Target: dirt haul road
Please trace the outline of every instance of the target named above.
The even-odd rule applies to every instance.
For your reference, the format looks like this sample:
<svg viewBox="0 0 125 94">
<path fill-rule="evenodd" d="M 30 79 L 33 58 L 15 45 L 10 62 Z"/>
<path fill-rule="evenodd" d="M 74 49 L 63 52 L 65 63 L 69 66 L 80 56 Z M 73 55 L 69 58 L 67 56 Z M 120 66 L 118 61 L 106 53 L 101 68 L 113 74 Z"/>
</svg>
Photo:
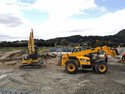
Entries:
<svg viewBox="0 0 125 94">
<path fill-rule="evenodd" d="M 97 74 L 91 70 L 79 70 L 77 74 L 69 74 L 66 72 L 64 67 L 59 66 L 55 65 L 57 64 L 59 59 L 57 58 L 52 58 L 54 59 L 49 59 L 47 60 L 45 65 L 42 66 L 42 68 L 22 69 L 15 68 L 11 69 L 1 69 L 0 72 L 0 88 L 11 90 L 15 90 L 29 92 L 36 94 L 125 94 L 125 65 L 118 63 L 116 63 L 117 59 L 113 58 L 110 59 L 108 65 L 108 70 L 106 74 Z"/>
</svg>

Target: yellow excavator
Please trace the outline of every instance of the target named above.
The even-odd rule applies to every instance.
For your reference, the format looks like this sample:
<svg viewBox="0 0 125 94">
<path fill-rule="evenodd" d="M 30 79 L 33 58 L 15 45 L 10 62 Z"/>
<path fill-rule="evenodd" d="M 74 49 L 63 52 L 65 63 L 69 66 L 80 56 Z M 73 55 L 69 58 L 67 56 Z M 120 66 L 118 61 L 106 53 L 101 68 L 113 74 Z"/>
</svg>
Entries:
<svg viewBox="0 0 125 94">
<path fill-rule="evenodd" d="M 40 56 L 37 52 L 38 49 L 36 45 L 34 45 L 33 31 L 33 29 L 31 29 L 30 38 L 29 36 L 28 45 L 28 54 L 24 54 L 22 58 L 22 65 L 19 66 L 20 70 L 21 69 L 25 66 L 37 66 L 41 67 L 41 63 L 38 62 L 38 57 L 40 57 Z"/>
<path fill-rule="evenodd" d="M 79 67 L 80 68 L 93 68 L 94 72 L 95 70 L 97 74 L 98 73 L 102 74 L 106 73 L 108 69 L 107 64 L 105 61 L 106 60 L 101 60 L 101 59 L 97 57 L 98 58 L 93 58 L 92 52 L 93 53 L 97 52 L 97 53 L 101 52 L 102 49 L 105 53 L 106 53 L 114 57 L 118 54 L 115 53 L 117 52 L 110 50 L 106 45 L 102 47 L 97 47 L 93 49 L 84 50 L 84 51 L 77 52 L 70 54 L 66 54 L 62 55 L 61 60 L 61 66 L 64 66 L 67 72 L 71 74 L 73 74 L 77 73 Z"/>
</svg>

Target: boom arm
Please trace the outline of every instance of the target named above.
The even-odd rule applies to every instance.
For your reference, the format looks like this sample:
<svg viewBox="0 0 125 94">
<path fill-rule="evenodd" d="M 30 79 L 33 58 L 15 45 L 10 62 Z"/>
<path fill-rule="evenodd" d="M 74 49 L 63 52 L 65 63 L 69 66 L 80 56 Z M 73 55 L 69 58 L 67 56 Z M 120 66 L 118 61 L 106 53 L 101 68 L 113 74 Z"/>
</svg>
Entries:
<svg viewBox="0 0 125 94">
<path fill-rule="evenodd" d="M 93 49 L 86 50 L 74 53 L 67 55 L 70 56 L 79 56 L 83 55 L 84 57 L 84 55 L 96 52 L 101 52 L 101 50 L 104 50 L 104 52 L 114 57 L 117 55 L 115 51 L 111 51 L 106 45 L 102 47 L 97 47 Z"/>
<path fill-rule="evenodd" d="M 31 31 L 28 43 L 28 48 L 29 54 L 35 54 L 34 45 L 34 44 L 33 31 L 33 29 L 31 29 Z M 31 44 L 32 46 L 32 51 L 31 48 Z"/>
<path fill-rule="evenodd" d="M 83 55 L 84 57 L 84 55 L 96 52 L 101 52 L 101 47 L 95 47 L 97 48 L 86 50 L 82 51 L 70 54 L 68 55 L 71 56 L 79 56 Z"/>
<path fill-rule="evenodd" d="M 101 48 L 105 51 L 104 52 L 114 57 L 117 56 L 116 51 L 113 51 L 108 48 L 108 46 L 104 45 L 106 46 L 104 46 Z"/>
</svg>

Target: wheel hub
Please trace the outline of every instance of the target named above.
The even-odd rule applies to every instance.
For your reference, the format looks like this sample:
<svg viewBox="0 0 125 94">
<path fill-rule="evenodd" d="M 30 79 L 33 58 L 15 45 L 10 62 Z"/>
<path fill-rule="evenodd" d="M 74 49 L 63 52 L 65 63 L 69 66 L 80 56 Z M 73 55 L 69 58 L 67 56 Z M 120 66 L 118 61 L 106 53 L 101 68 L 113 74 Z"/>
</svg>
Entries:
<svg viewBox="0 0 125 94">
<path fill-rule="evenodd" d="M 69 72 L 70 71 L 74 71 L 75 70 L 75 66 L 73 64 L 69 64 L 68 67 Z"/>
</svg>

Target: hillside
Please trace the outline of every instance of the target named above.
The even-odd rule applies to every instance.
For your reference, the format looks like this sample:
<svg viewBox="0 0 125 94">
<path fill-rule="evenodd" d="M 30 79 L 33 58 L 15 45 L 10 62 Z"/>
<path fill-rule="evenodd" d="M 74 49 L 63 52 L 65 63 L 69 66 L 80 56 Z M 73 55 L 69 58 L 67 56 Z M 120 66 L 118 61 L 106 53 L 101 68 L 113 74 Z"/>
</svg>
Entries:
<svg viewBox="0 0 125 94">
<path fill-rule="evenodd" d="M 125 37 L 125 29 L 124 29 L 120 31 L 116 34 L 115 35 L 115 36 L 124 37 Z"/>
<path fill-rule="evenodd" d="M 76 35 L 67 37 L 63 37 L 52 39 L 47 40 L 47 41 L 52 42 L 61 42 L 61 40 L 65 39 L 69 42 L 72 43 L 70 42 L 75 43 L 85 42 L 88 41 L 86 42 L 96 40 L 103 41 L 107 41 L 117 43 L 124 43 L 125 41 L 125 29 L 122 30 L 118 32 L 118 33 L 114 35 L 104 36 L 86 36 Z"/>
<path fill-rule="evenodd" d="M 65 39 L 69 42 L 75 42 L 73 43 L 77 42 L 75 43 L 79 42 L 77 41 L 83 38 L 83 36 L 79 35 L 76 35 L 67 37 L 62 37 L 51 39 L 50 39 L 46 41 L 55 42 L 60 42 L 64 39 Z"/>
<path fill-rule="evenodd" d="M 85 36 L 77 35 L 65 37 L 61 37 L 52 39 L 45 40 L 41 39 L 34 39 L 35 45 L 42 47 L 45 46 L 47 47 L 54 46 L 55 43 L 59 45 L 60 45 L 62 40 L 64 39 L 69 43 L 67 44 L 73 43 L 77 43 L 75 44 L 81 43 L 79 44 L 83 43 L 85 44 L 89 43 L 89 46 L 91 43 L 91 46 L 96 45 L 94 46 L 99 45 L 106 45 L 104 44 L 108 45 L 109 43 L 110 47 L 112 45 L 120 45 L 118 44 L 122 45 L 121 44 L 125 45 L 125 29 L 122 30 L 118 32 L 118 33 L 114 35 L 104 36 Z M 29 40 L 24 40 L 26 41 L 18 41 L 8 42 L 4 41 L 0 43 L 0 47 L 27 47 L 27 41 Z"/>
</svg>

